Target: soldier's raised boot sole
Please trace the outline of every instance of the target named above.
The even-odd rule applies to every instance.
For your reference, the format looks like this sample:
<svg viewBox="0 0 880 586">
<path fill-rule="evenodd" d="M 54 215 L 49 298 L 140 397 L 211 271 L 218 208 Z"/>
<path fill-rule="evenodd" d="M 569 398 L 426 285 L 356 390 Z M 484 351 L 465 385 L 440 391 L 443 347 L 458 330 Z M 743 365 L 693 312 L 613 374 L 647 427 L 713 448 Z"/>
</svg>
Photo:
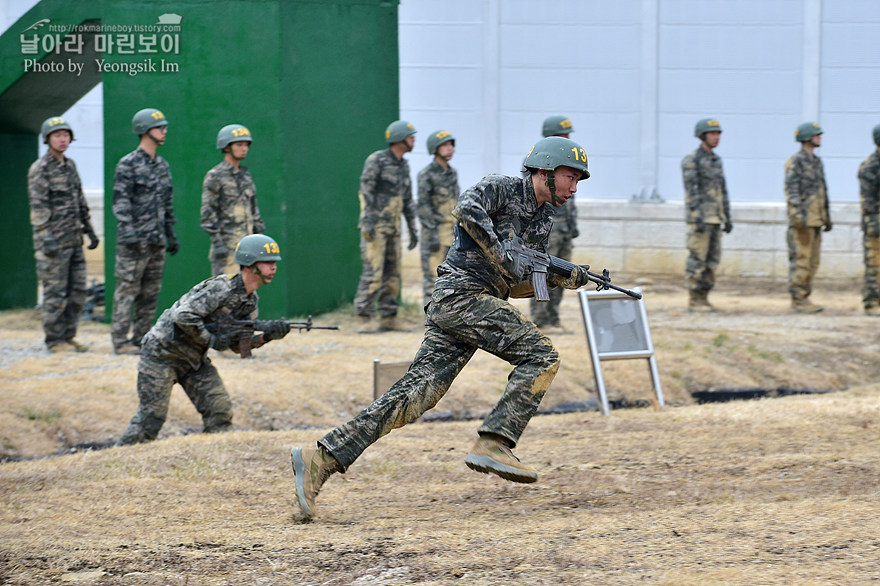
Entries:
<svg viewBox="0 0 880 586">
<path fill-rule="evenodd" d="M 311 519 L 314 513 L 314 495 L 310 499 L 308 495 L 312 492 L 311 483 L 311 475 L 307 473 L 308 464 L 311 460 L 316 450 L 308 448 L 305 450 L 308 454 L 308 458 L 304 457 L 302 448 L 295 447 L 291 449 L 291 460 L 293 471 L 295 478 L 295 487 L 298 503 L 306 518 Z"/>
</svg>

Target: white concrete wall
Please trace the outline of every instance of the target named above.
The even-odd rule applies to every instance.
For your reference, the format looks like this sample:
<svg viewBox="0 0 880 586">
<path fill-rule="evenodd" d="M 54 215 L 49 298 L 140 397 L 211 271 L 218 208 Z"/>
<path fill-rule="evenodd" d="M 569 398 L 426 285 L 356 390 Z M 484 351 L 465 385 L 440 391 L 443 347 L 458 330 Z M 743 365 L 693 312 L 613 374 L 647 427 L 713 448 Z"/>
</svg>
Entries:
<svg viewBox="0 0 880 586">
<path fill-rule="evenodd" d="M 577 199 L 580 236 L 575 240 L 574 261 L 589 264 L 597 271 L 607 267 L 611 271 L 631 276 L 648 275 L 683 275 L 687 253 L 683 201 L 674 201 L 657 204 L 641 204 L 620 200 Z M 788 277 L 787 218 L 784 203 L 733 203 L 732 207 L 733 231 L 722 236 L 722 261 L 717 273 L 719 277 L 762 277 L 785 283 Z M 852 203 L 838 203 L 831 206 L 833 230 L 823 235 L 820 269 L 817 278 L 859 279 L 863 276 L 862 243 L 859 205 Z"/>
</svg>

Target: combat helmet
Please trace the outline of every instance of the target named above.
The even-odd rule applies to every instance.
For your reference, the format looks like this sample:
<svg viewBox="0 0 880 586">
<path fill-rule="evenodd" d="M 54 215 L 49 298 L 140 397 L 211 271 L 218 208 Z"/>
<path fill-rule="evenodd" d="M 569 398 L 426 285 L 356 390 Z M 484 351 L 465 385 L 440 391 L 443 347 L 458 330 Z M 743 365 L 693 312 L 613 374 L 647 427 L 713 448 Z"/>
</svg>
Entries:
<svg viewBox="0 0 880 586">
<path fill-rule="evenodd" d="M 251 266 L 258 262 L 262 262 L 281 261 L 280 249 L 276 241 L 270 237 L 262 234 L 253 234 L 243 237 L 236 246 L 234 254 L 234 262 L 242 266 Z"/>
<path fill-rule="evenodd" d="M 718 120 L 713 118 L 700 119 L 695 125 L 694 136 L 700 139 L 704 133 L 716 131 L 722 133 L 722 128 Z"/>
<path fill-rule="evenodd" d="M 430 155 L 434 155 L 439 146 L 447 142 L 451 142 L 454 147 L 455 143 L 455 138 L 450 132 L 443 130 L 438 130 L 431 134 L 427 139 L 427 150 Z"/>
<path fill-rule="evenodd" d="M 252 143 L 252 136 L 250 132 L 245 126 L 238 124 L 230 124 L 220 129 L 217 136 L 217 149 L 222 150 L 226 148 L 229 144 L 242 141 Z"/>
<path fill-rule="evenodd" d="M 582 171 L 581 181 L 590 177 L 586 152 L 581 146 L 572 140 L 562 137 L 552 136 L 541 139 L 533 146 L 523 163 L 523 167 L 528 170 L 536 170 L 540 169 L 553 170 L 561 166 L 566 166 Z"/>
<path fill-rule="evenodd" d="M 880 124 L 879 124 L 874 127 L 872 132 L 874 141 L 876 145 L 880 146 Z"/>
<path fill-rule="evenodd" d="M 795 140 L 798 142 L 805 142 L 817 135 L 823 134 L 823 130 L 819 124 L 815 122 L 805 122 L 798 126 L 795 132 Z"/>
<path fill-rule="evenodd" d="M 46 119 L 42 124 L 41 129 L 41 134 L 43 138 L 43 143 L 48 145 L 48 138 L 51 133 L 55 131 L 65 129 L 70 132 L 71 142 L 74 140 L 74 134 L 72 128 L 66 120 L 59 116 Z"/>
<path fill-rule="evenodd" d="M 403 120 L 397 120 L 388 126 L 385 132 L 385 136 L 387 144 L 391 144 L 404 141 L 406 137 L 415 134 L 416 130 L 412 124 Z"/>
<path fill-rule="evenodd" d="M 571 122 L 567 117 L 560 115 L 555 115 L 546 118 L 543 123 L 542 128 L 542 136 L 545 137 L 555 136 L 563 134 L 568 134 L 575 131 Z"/>
<path fill-rule="evenodd" d="M 132 129 L 134 134 L 141 135 L 148 133 L 150 129 L 158 127 L 167 126 L 168 122 L 163 113 L 157 109 L 151 108 L 139 110 L 132 119 Z"/>
</svg>

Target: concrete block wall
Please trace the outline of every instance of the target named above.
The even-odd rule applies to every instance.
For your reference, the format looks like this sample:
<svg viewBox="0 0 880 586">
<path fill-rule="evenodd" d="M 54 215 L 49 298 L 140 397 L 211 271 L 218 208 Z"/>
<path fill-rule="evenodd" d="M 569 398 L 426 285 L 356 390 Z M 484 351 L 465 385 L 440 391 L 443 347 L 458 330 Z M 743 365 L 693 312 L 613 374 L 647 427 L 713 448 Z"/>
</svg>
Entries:
<svg viewBox="0 0 880 586">
<path fill-rule="evenodd" d="M 590 263 L 595 271 L 607 267 L 610 271 L 629 275 L 683 275 L 686 259 L 684 210 L 683 201 L 668 201 L 661 203 L 632 203 L 627 200 L 577 199 L 580 236 L 575 240 L 574 261 L 581 263 Z M 717 275 L 721 277 L 758 277 L 786 283 L 788 276 L 788 250 L 786 242 L 787 217 L 784 203 L 733 203 L 730 208 L 735 230 L 722 236 L 722 260 Z M 831 206 L 833 230 L 823 234 L 821 262 L 817 278 L 861 279 L 863 275 L 863 256 L 859 205 L 854 203 L 838 203 Z"/>
</svg>

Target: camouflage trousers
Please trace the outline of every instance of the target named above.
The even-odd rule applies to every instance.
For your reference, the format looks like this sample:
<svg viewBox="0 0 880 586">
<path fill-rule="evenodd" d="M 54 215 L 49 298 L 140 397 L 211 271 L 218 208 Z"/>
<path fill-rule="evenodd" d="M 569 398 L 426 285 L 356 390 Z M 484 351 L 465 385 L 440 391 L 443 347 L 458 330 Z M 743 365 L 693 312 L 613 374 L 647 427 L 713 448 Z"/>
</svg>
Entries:
<svg viewBox="0 0 880 586">
<path fill-rule="evenodd" d="M 864 259 L 865 271 L 864 275 L 863 296 L 863 303 L 866 308 L 880 305 L 880 237 L 873 237 L 865 235 L 863 231 Z"/>
<path fill-rule="evenodd" d="M 417 419 L 443 397 L 458 374 L 478 349 L 484 349 L 516 366 L 509 376 L 504 394 L 480 426 L 478 433 L 493 433 L 505 437 L 515 445 L 540 403 L 559 367 L 559 356 L 550 339 L 543 335 L 521 312 L 508 302 L 489 295 L 470 292 L 448 294 L 448 290 L 434 290 L 427 312 L 425 337 L 407 373 L 386 392 L 353 419 L 324 436 L 319 442 L 347 469 L 366 448 L 388 433 Z"/>
<path fill-rule="evenodd" d="M 688 256 L 686 262 L 686 278 L 688 289 L 710 291 L 714 286 L 716 281 L 715 276 L 715 271 L 720 263 L 721 255 L 721 226 L 717 224 L 706 224 L 703 232 L 697 232 L 695 224 L 688 223 L 687 228 L 687 242 Z"/>
<path fill-rule="evenodd" d="M 793 300 L 801 300 L 807 298 L 811 293 L 813 279 L 819 267 L 821 242 L 822 236 L 820 227 L 810 227 L 802 228 L 788 227 L 787 238 L 789 253 L 789 290 Z"/>
<path fill-rule="evenodd" d="M 118 244 L 116 250 L 115 278 L 116 284 L 113 301 L 111 325 L 111 340 L 114 348 L 118 348 L 127 343 L 140 344 L 143 337 L 151 328 L 154 320 L 162 281 L 165 259 L 165 248 L 160 245 Z M 132 324 L 132 312 L 135 317 Z M 128 335 L 131 328 L 132 336 Z"/>
<path fill-rule="evenodd" d="M 56 255 L 50 257 L 38 250 L 35 255 L 38 280 L 42 286 L 42 319 L 46 345 L 50 347 L 60 342 L 72 340 L 75 336 L 78 324 L 87 293 L 86 284 L 86 266 L 82 246 L 60 248 Z"/>
<path fill-rule="evenodd" d="M 436 277 L 436 269 L 445 260 L 452 242 L 445 244 L 441 242 L 439 250 L 433 253 L 427 248 L 428 244 L 422 240 L 420 244 L 421 265 L 423 274 L 423 306 L 427 306 L 432 294 Z"/>
<path fill-rule="evenodd" d="M 118 441 L 118 446 L 151 441 L 156 438 L 166 419 L 173 385 L 179 383 L 202 417 L 205 433 L 225 431 L 232 425 L 232 406 L 230 398 L 216 369 L 206 356 L 199 369 L 193 369 L 188 362 L 175 360 L 159 355 L 157 344 L 148 341 L 143 348 L 138 367 L 137 389 L 139 404 L 137 412 Z"/>
<path fill-rule="evenodd" d="M 538 302 L 533 297 L 530 301 L 530 311 L 532 320 L 537 326 L 560 325 L 559 308 L 563 294 L 564 288 L 560 287 L 549 288 L 550 301 L 544 302 Z M 567 260 L 571 260 L 573 248 L 573 241 L 569 234 L 551 231 L 547 248 L 547 253 L 553 256 Z"/>
<path fill-rule="evenodd" d="M 239 272 L 239 266 L 234 259 L 234 252 L 238 243 L 246 234 L 240 235 L 234 234 L 232 235 L 224 235 L 212 236 L 212 242 L 209 254 L 211 264 L 212 276 L 217 276 L 223 274 L 235 274 Z M 226 253 L 220 255 L 216 251 L 215 242 L 221 242 L 225 245 Z"/>
<path fill-rule="evenodd" d="M 376 228 L 374 238 L 369 242 L 361 236 L 360 246 L 363 268 L 354 301 L 356 313 L 362 316 L 370 316 L 376 311 L 383 317 L 396 316 L 398 309 L 397 298 L 400 290 L 401 268 L 401 241 L 399 233 L 393 232 L 385 233 Z"/>
</svg>

